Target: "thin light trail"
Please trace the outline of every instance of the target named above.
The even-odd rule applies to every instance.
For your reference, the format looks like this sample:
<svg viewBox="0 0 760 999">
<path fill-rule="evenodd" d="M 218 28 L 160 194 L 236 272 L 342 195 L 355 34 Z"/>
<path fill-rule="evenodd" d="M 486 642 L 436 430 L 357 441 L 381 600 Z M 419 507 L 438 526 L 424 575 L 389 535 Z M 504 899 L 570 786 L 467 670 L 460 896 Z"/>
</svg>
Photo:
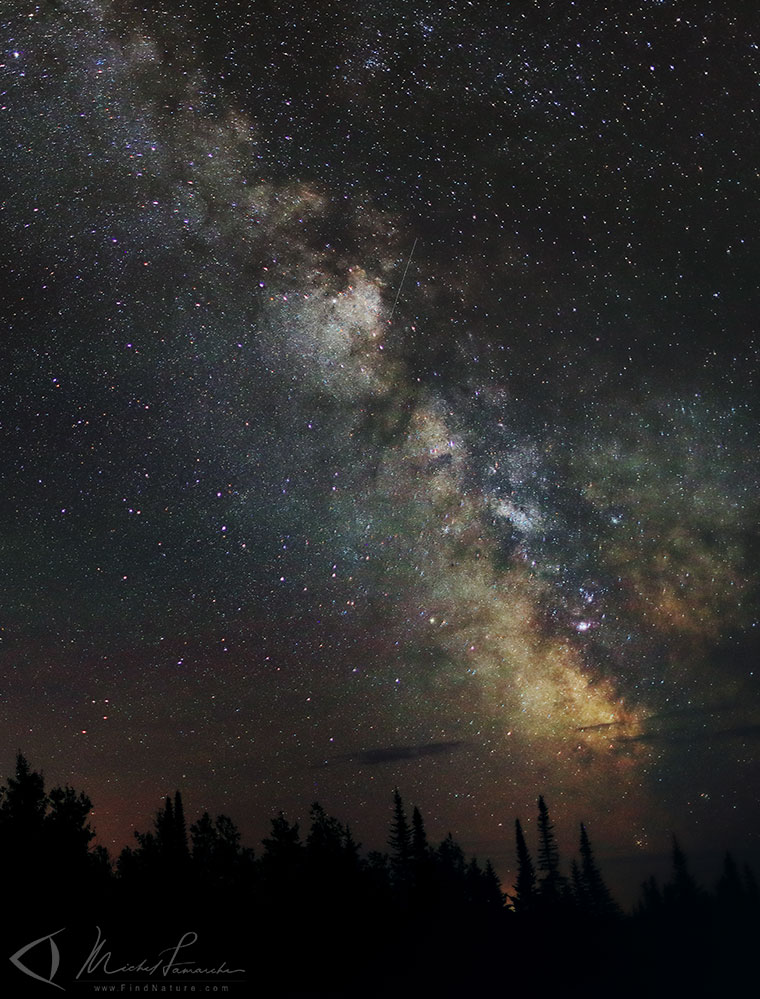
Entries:
<svg viewBox="0 0 760 999">
<path fill-rule="evenodd" d="M 391 323 L 394 315 L 409 267 L 418 241 L 418 237 L 416 237 L 412 249 L 407 260 L 406 265 L 395 299 L 388 322 Z"/>
</svg>

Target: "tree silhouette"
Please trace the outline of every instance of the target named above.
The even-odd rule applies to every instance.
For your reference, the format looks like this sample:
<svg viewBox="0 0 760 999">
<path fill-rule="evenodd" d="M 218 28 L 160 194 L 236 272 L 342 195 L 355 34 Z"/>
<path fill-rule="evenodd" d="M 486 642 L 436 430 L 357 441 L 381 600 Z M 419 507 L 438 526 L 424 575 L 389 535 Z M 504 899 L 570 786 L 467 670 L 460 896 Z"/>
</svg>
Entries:
<svg viewBox="0 0 760 999">
<path fill-rule="evenodd" d="M 56 787 L 46 794 L 43 774 L 31 769 L 25 757 L 19 752 L 16 758 L 15 774 L 0 791 L 0 876 L 6 896 L 21 910 L 31 910 L 44 895 L 49 913 L 65 906 L 76 907 L 87 898 L 91 906 L 109 886 L 112 874 L 108 851 L 103 846 L 91 851 L 90 844 L 95 834 L 89 823 L 92 806 L 90 798 L 68 786 Z"/>
<path fill-rule="evenodd" d="M 391 876 L 390 859 L 387 854 L 376 850 L 368 851 L 363 867 L 363 870 L 370 895 L 375 899 L 377 904 L 384 907 L 390 905 L 391 893 Z"/>
<path fill-rule="evenodd" d="M 89 851 L 90 842 L 96 835 L 88 823 L 92 807 L 90 799 L 83 793 L 77 794 L 72 787 L 53 788 L 49 794 L 50 809 L 44 818 L 43 829 L 43 845 L 47 855 L 46 864 L 56 875 L 62 887 L 68 890 L 95 871 L 95 861 Z M 101 853 L 98 858 L 102 863 L 104 859 Z"/>
<path fill-rule="evenodd" d="M 145 833 L 135 830 L 134 835 L 138 846 L 134 848 L 125 847 L 120 854 L 117 864 L 117 872 L 121 880 L 128 884 L 137 884 L 142 881 L 155 881 L 170 891 L 177 893 L 186 889 L 189 870 L 190 854 L 181 795 L 178 790 L 173 797 L 167 795 L 161 808 L 157 810 L 153 822 L 153 829 Z"/>
<path fill-rule="evenodd" d="M 564 881 L 559 869 L 559 852 L 554 834 L 554 830 L 544 798 L 540 796 L 538 800 L 538 822 L 539 842 L 537 858 L 540 875 L 539 888 L 539 895 L 546 904 L 554 904 L 559 901 Z"/>
<path fill-rule="evenodd" d="M 302 873 L 304 848 L 300 839 L 299 823 L 290 824 L 281 811 L 275 818 L 271 819 L 271 835 L 263 839 L 264 852 L 261 858 L 260 865 L 265 887 L 276 895 L 280 894 L 280 901 L 283 906 L 290 904 L 290 897 L 297 891 L 299 879 Z"/>
<path fill-rule="evenodd" d="M 210 870 L 214 867 L 217 852 L 218 840 L 218 834 L 214 821 L 206 810 L 196 823 L 192 824 L 190 828 L 191 848 L 191 856 L 194 863 L 200 869 Z"/>
<path fill-rule="evenodd" d="M 439 897 L 442 905 L 449 909 L 455 909 L 461 906 L 467 897 L 466 862 L 464 854 L 461 848 L 454 840 L 450 831 L 439 846 L 436 854 L 437 866 L 437 877 L 439 884 Z"/>
<path fill-rule="evenodd" d="M 430 852 L 423 818 L 418 807 L 414 806 L 412 817 L 412 831 L 411 854 L 416 864 L 420 864 L 425 862 L 429 857 Z"/>
<path fill-rule="evenodd" d="M 408 887 L 412 852 L 412 843 L 410 829 L 399 790 L 395 787 L 393 797 L 393 817 L 388 842 L 391 852 L 391 865 L 394 881 L 397 887 L 402 890 Z"/>
<path fill-rule="evenodd" d="M 167 922 L 191 912 L 205 939 L 249 954 L 252 938 L 257 941 L 262 981 L 274 989 L 294 952 L 301 954 L 305 977 L 286 983 L 297 991 L 342 974 L 343 994 L 357 994 L 392 952 L 395 966 L 379 994 L 392 993 L 401 976 L 408 976 L 412 992 L 492 994 L 504 975 L 497 956 L 506 945 L 526 958 L 512 971 L 512 986 L 527 989 L 533 984 L 529 958 L 554 957 L 553 967 L 541 968 L 542 984 L 556 991 L 564 985 L 574 994 L 597 995 L 621 966 L 630 967 L 630 994 L 697 994 L 702 980 L 710 987 L 727 983 L 737 992 L 751 967 L 760 914 L 756 883 L 749 869 L 743 873 L 729 853 L 713 894 L 699 888 L 676 838 L 672 843 L 672 876 L 662 891 L 650 877 L 632 919 L 621 916 L 598 867 L 585 824 L 580 823 L 580 853 L 569 880 L 561 876 L 554 831 L 544 799 L 539 797 L 537 868 L 528 849 L 519 819 L 515 821 L 517 872 L 511 902 L 515 912 L 504 916 L 504 896 L 492 865 L 466 856 L 450 833 L 435 850 L 430 847 L 422 814 L 416 806 L 408 823 L 400 792 L 394 791 L 389 855 L 375 852 L 363 857 L 348 827 L 315 803 L 311 806 L 309 834 L 302 844 L 298 827 L 278 813 L 257 862 L 230 817 L 205 813 L 187 830 L 181 792 L 164 798 L 147 833 L 135 832 L 135 846 L 122 850 L 115 879 L 106 849 L 92 846 L 91 799 L 68 786 L 45 792 L 44 781 L 19 752 L 14 773 L 0 793 L 0 870 L 5 897 L 13 904 L 14 918 L 38 916 L 41 902 L 59 917 L 81 898 L 91 913 L 94 900 L 104 919 L 131 928 L 138 922 L 154 944 L 164 946 Z M 592 939 L 596 948 L 593 962 L 574 959 Z M 433 947 L 444 954 L 433 966 L 421 957 Z M 146 913 L 145 897 L 157 900 Z M 24 929 L 19 942 L 35 938 Z"/>
<path fill-rule="evenodd" d="M 77 852 L 85 854 L 89 844 L 95 835 L 89 824 L 89 818 L 92 808 L 92 801 L 83 793 L 77 794 L 73 788 L 67 786 L 52 789 L 49 794 L 50 810 L 45 817 L 45 824 L 54 838 L 60 842 L 67 840 L 70 844 L 72 853 Z"/>
<path fill-rule="evenodd" d="M 298 822 L 291 825 L 284 816 L 283 812 L 279 812 L 277 817 L 271 820 L 271 835 L 262 841 L 265 848 L 265 857 L 282 865 L 287 866 L 295 862 L 300 855 L 302 849 Z"/>
<path fill-rule="evenodd" d="M 183 861 L 189 858 L 189 848 L 187 830 L 181 793 L 178 789 L 174 797 L 174 817 L 173 840 L 173 850 L 178 859 Z"/>
<path fill-rule="evenodd" d="M 596 863 L 585 825 L 581 821 L 580 826 L 580 854 L 581 858 L 580 877 L 580 882 L 582 889 L 582 899 L 577 899 L 588 914 L 597 918 L 609 918 L 618 914 L 618 909 Z"/>
<path fill-rule="evenodd" d="M 346 861 L 349 867 L 354 870 L 358 870 L 360 866 L 360 852 L 361 844 L 356 843 L 354 839 L 349 825 L 346 825 L 344 831 L 344 850 L 346 857 Z"/>
<path fill-rule="evenodd" d="M 423 818 L 420 809 L 415 805 L 412 815 L 411 857 L 412 879 L 416 905 L 423 910 L 430 910 L 434 908 L 438 899 L 436 864 L 434 853 L 429 844 Z"/>
<path fill-rule="evenodd" d="M 486 865 L 483 869 L 474 856 L 468 864 L 465 875 L 467 887 L 467 897 L 469 904 L 474 911 L 478 911 L 482 914 L 490 914 L 504 908 L 504 898 L 498 878 L 490 861 L 486 861 Z"/>
<path fill-rule="evenodd" d="M 192 847 L 191 856 L 196 878 L 219 886 L 236 884 L 241 876 L 250 870 L 253 860 L 253 851 L 240 845 L 241 836 L 234 822 L 226 815 L 218 815 L 214 821 L 208 812 L 204 812 L 200 819 L 189 828 Z"/>
<path fill-rule="evenodd" d="M 340 864 L 344 852 L 346 832 L 340 822 L 333 817 L 328 815 L 319 803 L 312 803 L 310 812 L 311 826 L 306 842 L 306 848 L 311 860 L 315 864 L 334 866 Z"/>
<path fill-rule="evenodd" d="M 173 799 L 167 794 L 163 808 L 157 811 L 154 821 L 154 831 L 155 847 L 165 871 L 175 877 L 180 877 L 190 857 L 181 793 L 176 791 Z"/>
<path fill-rule="evenodd" d="M 348 897 L 355 891 L 359 870 L 358 847 L 347 828 L 335 818 L 327 814 L 320 804 L 315 802 L 310 809 L 311 827 L 306 842 L 306 859 L 308 879 L 313 893 L 322 898 L 322 904 L 333 907 L 346 906 Z"/>
<path fill-rule="evenodd" d="M 481 882 L 480 897 L 483 903 L 491 909 L 501 912 L 504 908 L 506 897 L 501 888 L 501 883 L 489 858 L 482 874 Z"/>
<path fill-rule="evenodd" d="M 671 855 L 672 863 L 672 879 L 665 887 L 665 900 L 670 906 L 680 910 L 681 917 L 694 916 L 703 899 L 703 894 L 692 875 L 690 871 L 686 857 L 675 835 L 673 835 Z"/>
<path fill-rule="evenodd" d="M 571 889 L 572 899 L 578 909 L 583 912 L 588 912 L 589 908 L 589 902 L 587 894 L 587 889 L 580 868 L 576 859 L 573 859 L 571 866 Z"/>
<path fill-rule="evenodd" d="M 109 886 L 113 878 L 114 871 L 111 858 L 108 850 L 103 844 L 96 844 L 89 853 L 90 864 L 93 882 L 96 887 L 102 890 Z"/>
<path fill-rule="evenodd" d="M 22 754 L 18 753 L 16 759 L 15 777 L 9 778 L 7 787 L 0 789 L 0 832 L 9 848 L 18 851 L 23 855 L 32 854 L 40 849 L 43 835 L 43 824 L 48 804 L 48 798 L 45 793 L 43 775 L 30 770 L 28 762 Z"/>
<path fill-rule="evenodd" d="M 537 894 L 536 874 L 532 859 L 526 843 L 519 817 L 515 822 L 516 851 L 518 868 L 516 880 L 513 890 L 514 894 L 510 898 L 516 912 L 523 913 L 529 912 L 535 909 Z"/>
</svg>

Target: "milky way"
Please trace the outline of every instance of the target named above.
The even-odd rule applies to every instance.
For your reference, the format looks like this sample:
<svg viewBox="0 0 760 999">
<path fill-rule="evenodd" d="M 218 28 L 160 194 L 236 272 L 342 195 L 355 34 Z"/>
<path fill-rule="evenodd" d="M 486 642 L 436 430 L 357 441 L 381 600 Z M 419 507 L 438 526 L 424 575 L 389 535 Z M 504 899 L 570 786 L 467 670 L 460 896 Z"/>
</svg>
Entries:
<svg viewBox="0 0 760 999">
<path fill-rule="evenodd" d="M 340 11 L 196 6 L 169 16 L 105 2 L 3 8 L 2 96 L 4 317 L 2 618 L 3 742 L 7 768 L 18 746 L 50 775 L 88 790 L 102 840 L 117 848 L 166 791 L 182 786 L 192 807 L 230 811 L 253 837 L 276 807 L 303 818 L 314 797 L 381 846 L 393 786 L 422 805 L 433 834 L 454 834 L 509 875 L 513 816 L 530 820 L 543 792 L 560 824 L 586 818 L 605 857 L 657 854 L 674 828 L 697 849 L 756 848 L 758 699 L 756 660 L 758 472 L 752 260 L 757 233 L 755 176 L 745 149 L 752 106 L 745 93 L 757 54 L 750 28 L 728 14 L 688 19 L 669 4 L 644 4 L 593 23 L 555 10 L 473 15 L 467 30 L 452 8 L 409 4 L 394 17 L 372 4 L 355 21 Z"/>
</svg>

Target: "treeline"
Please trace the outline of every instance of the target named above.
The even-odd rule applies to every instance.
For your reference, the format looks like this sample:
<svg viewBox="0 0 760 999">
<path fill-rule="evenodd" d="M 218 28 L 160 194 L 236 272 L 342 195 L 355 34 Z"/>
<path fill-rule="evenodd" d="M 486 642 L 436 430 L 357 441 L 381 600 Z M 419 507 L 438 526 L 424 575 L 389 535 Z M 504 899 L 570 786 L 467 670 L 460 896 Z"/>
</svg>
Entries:
<svg viewBox="0 0 760 999">
<path fill-rule="evenodd" d="M 21 940 L 39 920 L 76 922 L 84 938 L 88 927 L 101 926 L 134 950 L 166 947 L 186 929 L 198 933 L 203 953 L 211 962 L 219 948 L 259 986 L 276 987 L 278 994 L 384 995 L 388 992 L 445 995 L 505 994 L 516 986 L 532 986 L 538 995 L 560 987 L 565 995 L 614 995 L 715 994 L 715 988 L 740 987 L 752 969 L 753 943 L 760 925 L 760 896 L 754 874 L 726 854 L 719 882 L 709 891 L 695 881 L 679 843 L 673 839 L 671 877 L 663 886 L 650 877 L 633 912 L 623 913 L 605 882 L 584 823 L 579 826 L 578 854 L 568 869 L 562 865 L 549 810 L 542 796 L 538 801 L 537 842 L 532 854 L 519 819 L 515 821 L 516 879 L 505 892 L 490 862 L 468 858 L 450 834 L 438 845 L 430 843 L 420 809 L 407 810 L 398 790 L 394 791 L 386 851 L 363 852 L 348 827 L 313 803 L 307 831 L 278 814 L 258 854 L 244 844 L 230 817 L 205 813 L 188 826 L 180 791 L 165 799 L 147 832 L 135 832 L 135 843 L 113 860 L 102 846 L 93 846 L 90 798 L 68 787 L 45 790 L 43 777 L 19 754 L 15 774 L 0 791 L 0 880 Z"/>
</svg>

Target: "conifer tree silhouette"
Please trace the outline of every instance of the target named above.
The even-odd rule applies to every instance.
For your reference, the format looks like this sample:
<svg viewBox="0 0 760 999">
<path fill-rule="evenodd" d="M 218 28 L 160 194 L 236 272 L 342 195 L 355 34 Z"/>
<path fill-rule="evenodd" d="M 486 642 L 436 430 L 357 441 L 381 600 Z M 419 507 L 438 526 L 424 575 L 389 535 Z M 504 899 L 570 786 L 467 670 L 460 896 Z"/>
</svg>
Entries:
<svg viewBox="0 0 760 999">
<path fill-rule="evenodd" d="M 181 793 L 176 791 L 174 797 L 166 796 L 163 809 L 159 809 L 154 820 L 154 841 L 161 872 L 164 879 L 172 883 L 173 887 L 177 888 L 186 876 L 190 855 Z"/>
<path fill-rule="evenodd" d="M 340 863 L 344 851 L 345 831 L 340 822 L 333 817 L 328 815 L 318 802 L 314 802 L 310 809 L 311 827 L 306 842 L 307 851 L 314 864 L 334 867 Z"/>
<path fill-rule="evenodd" d="M 218 815 L 214 821 L 208 812 L 204 812 L 198 821 L 190 826 L 191 855 L 196 877 L 219 886 L 236 884 L 238 878 L 250 870 L 253 860 L 253 850 L 241 847 L 241 835 L 234 822 L 226 815 Z"/>
<path fill-rule="evenodd" d="M 49 792 L 50 809 L 44 819 L 43 830 L 43 843 L 46 854 L 46 863 L 58 879 L 63 890 L 71 891 L 77 885 L 81 891 L 87 878 L 95 873 L 95 859 L 88 849 L 95 833 L 88 823 L 93 804 L 84 793 L 77 794 L 72 787 L 65 788 L 57 787 Z M 105 860 L 101 853 L 97 859 Z"/>
<path fill-rule="evenodd" d="M 178 859 L 182 861 L 189 859 L 189 847 L 186 823 L 182 798 L 180 790 L 176 790 L 174 798 L 174 822 L 173 837 L 174 851 Z"/>
<path fill-rule="evenodd" d="M 564 882 L 559 865 L 559 852 L 554 834 L 554 830 L 544 798 L 540 796 L 538 800 L 538 824 L 539 842 L 537 858 L 540 875 L 539 888 L 539 895 L 544 903 L 552 905 L 557 903 L 560 899 Z"/>
<path fill-rule="evenodd" d="M 698 994 L 703 975 L 709 987 L 711 962 L 717 984 L 729 983 L 736 993 L 752 969 L 760 912 L 756 881 L 748 868 L 742 874 L 730 853 L 725 855 L 720 879 L 710 895 L 696 884 L 678 840 L 673 837 L 671 878 L 662 892 L 653 877 L 645 881 L 635 918 L 622 920 L 597 864 L 586 827 L 580 823 L 580 854 L 569 882 L 560 873 L 559 854 L 544 798 L 539 798 L 538 878 L 519 820 L 514 821 L 518 871 L 511 901 L 518 916 L 502 917 L 504 898 L 492 864 L 468 860 L 450 833 L 435 851 L 430 848 L 421 811 L 416 806 L 408 823 L 399 791 L 395 789 L 389 843 L 394 856 L 374 853 L 363 859 L 349 829 L 314 803 L 309 835 L 302 845 L 298 826 L 277 815 L 260 861 L 254 862 L 231 818 L 204 813 L 190 828 L 191 855 L 181 792 L 165 797 L 149 832 L 136 834 L 136 846 L 122 851 L 115 880 L 106 849 L 92 846 L 91 799 L 67 786 L 45 791 L 44 780 L 19 752 L 14 773 L 0 793 L 0 882 L 18 923 L 19 913 L 38 918 L 43 898 L 46 916 L 68 912 L 79 896 L 110 920 L 116 916 L 132 927 L 140 919 L 163 947 L 167 921 L 194 906 L 199 928 L 228 947 L 230 928 L 245 948 L 257 937 L 271 983 L 275 983 L 295 949 L 304 956 L 303 964 L 322 980 L 340 965 L 361 981 L 391 952 L 413 969 L 421 948 L 434 939 L 451 951 L 456 973 L 484 995 L 502 973 L 489 950 L 509 927 L 513 946 L 537 957 L 554 953 L 558 972 L 543 979 L 554 987 L 567 974 L 574 994 L 595 995 L 629 956 L 636 953 L 631 995 L 643 994 L 652 981 L 668 995 Z M 575 950 L 589 941 L 590 928 L 597 948 L 593 970 L 586 961 L 571 962 Z M 529 972 L 516 969 L 512 985 L 530 986 Z M 413 986 L 429 986 L 430 969 L 418 970 Z M 146 918 L 145 898 L 156 899 L 154 922 Z M 594 919 L 573 922 L 564 916 L 581 912 Z M 433 984 L 449 985 L 448 967 Z M 222 912 L 235 913 L 232 921 L 223 925 Z"/>
<path fill-rule="evenodd" d="M 346 825 L 344 831 L 344 849 L 349 869 L 354 870 L 358 870 L 360 866 L 360 852 L 361 845 L 354 840 L 350 826 Z"/>
<path fill-rule="evenodd" d="M 181 795 L 178 790 L 173 797 L 166 795 L 163 807 L 159 808 L 154 817 L 152 830 L 143 833 L 135 829 L 136 848 L 124 847 L 117 861 L 117 872 L 121 881 L 135 886 L 140 882 L 154 880 L 172 892 L 184 888 L 189 871 L 190 854 Z"/>
<path fill-rule="evenodd" d="M 60 906 L 77 897 L 85 897 L 92 888 L 103 888 L 111 875 L 110 860 L 104 847 L 90 852 L 90 844 L 95 834 L 89 823 L 92 805 L 88 797 L 68 786 L 54 788 L 46 794 L 43 774 L 32 770 L 26 758 L 19 752 L 16 758 L 15 776 L 9 778 L 7 787 L 0 789 L 0 871 L 6 892 L 31 904 L 43 887 L 50 895 L 51 904 Z"/>
<path fill-rule="evenodd" d="M 665 899 L 672 906 L 681 911 L 682 917 L 696 914 L 696 910 L 703 899 L 703 894 L 690 872 L 687 860 L 677 838 L 674 833 L 672 840 L 672 848 L 671 852 L 672 866 L 672 879 L 665 887 Z"/>
<path fill-rule="evenodd" d="M 154 821 L 154 834 L 158 850 L 163 856 L 167 857 L 174 853 L 176 844 L 176 833 L 174 813 L 174 808 L 171 797 L 166 796 L 163 808 L 157 811 Z"/>
<path fill-rule="evenodd" d="M 412 818 L 412 832 L 411 853 L 416 863 L 422 863 L 428 858 L 429 852 L 429 847 L 423 818 L 419 808 L 415 805 L 413 809 Z"/>
<path fill-rule="evenodd" d="M 441 901 L 449 909 L 456 909 L 462 906 L 467 896 L 466 861 L 462 849 L 449 832 L 438 848 L 436 858 Z"/>
<path fill-rule="evenodd" d="M 481 898 L 483 902 L 489 909 L 501 912 L 504 908 L 506 898 L 504 893 L 501 888 L 501 884 L 492 863 L 488 858 L 482 875 L 481 882 Z"/>
<path fill-rule="evenodd" d="M 12 844 L 14 849 L 19 850 L 24 854 L 39 850 L 41 846 L 44 819 L 48 804 L 48 798 L 44 789 L 44 779 L 42 774 L 32 771 L 25 757 L 19 752 L 16 758 L 15 777 L 9 778 L 7 787 L 0 790 L 0 831 Z"/>
<path fill-rule="evenodd" d="M 388 842 L 391 852 L 391 865 L 394 881 L 397 887 L 401 889 L 408 887 L 410 876 L 410 867 L 412 852 L 412 845 L 410 829 L 399 790 L 395 787 L 393 797 L 393 817 Z"/>
<path fill-rule="evenodd" d="M 93 882 L 96 888 L 103 891 L 112 882 L 114 875 L 114 870 L 111 857 L 107 848 L 102 844 L 96 844 L 89 853 L 90 864 Z"/>
<path fill-rule="evenodd" d="M 606 884 L 596 863 L 585 825 L 581 821 L 580 826 L 580 851 L 581 861 L 580 876 L 583 892 L 582 904 L 589 915 L 599 918 L 609 918 L 618 914 L 619 910 Z"/>
<path fill-rule="evenodd" d="M 261 857 L 260 866 L 265 885 L 269 891 L 280 895 L 281 906 L 292 904 L 288 897 L 296 891 L 302 873 L 304 860 L 304 847 L 300 839 L 300 831 L 298 823 L 290 824 L 281 811 L 275 818 L 271 819 L 271 835 L 263 839 L 264 852 Z"/>
<path fill-rule="evenodd" d="M 199 872 L 211 872 L 215 862 L 218 836 L 214 823 L 209 813 L 205 811 L 197 821 L 190 826 L 191 857 Z"/>
<path fill-rule="evenodd" d="M 12 900 L 14 905 L 28 904 L 32 898 L 38 897 L 47 876 L 43 839 L 43 823 L 48 800 L 44 790 L 44 782 L 41 775 L 31 771 L 25 757 L 19 752 L 16 757 L 15 776 L 8 779 L 7 787 L 0 789 L 0 881 L 5 899 Z"/>
<path fill-rule="evenodd" d="M 571 889 L 572 899 L 576 907 L 581 911 L 587 913 L 590 907 L 585 883 L 580 868 L 576 859 L 573 859 L 571 865 Z"/>
<path fill-rule="evenodd" d="M 375 850 L 369 851 L 363 864 L 363 871 L 369 893 L 374 897 L 378 905 L 390 906 L 391 900 L 391 874 L 390 859 L 387 853 Z"/>
<path fill-rule="evenodd" d="M 417 905 L 424 909 L 429 908 L 435 904 L 436 899 L 435 876 L 435 865 L 432 851 L 429 845 L 423 817 L 419 808 L 414 806 L 412 816 L 411 849 L 411 858 L 412 878 L 416 901 Z"/>
<path fill-rule="evenodd" d="M 515 822 L 516 850 L 518 867 L 516 880 L 513 890 L 514 894 L 510 898 L 516 912 L 523 913 L 529 912 L 535 909 L 537 893 L 536 873 L 530 853 L 525 840 L 519 817 Z"/>
<path fill-rule="evenodd" d="M 285 817 L 283 812 L 279 812 L 277 816 L 271 820 L 271 835 L 262 841 L 265 848 L 267 857 L 280 863 L 288 864 L 299 856 L 302 848 L 298 823 L 290 824 Z"/>
<path fill-rule="evenodd" d="M 358 847 L 349 831 L 339 820 L 327 814 L 320 804 L 316 802 L 311 806 L 311 828 L 306 840 L 305 853 L 307 881 L 313 897 L 312 902 L 330 910 L 345 909 L 351 897 L 357 894 L 360 867 L 358 853 Z"/>
</svg>

